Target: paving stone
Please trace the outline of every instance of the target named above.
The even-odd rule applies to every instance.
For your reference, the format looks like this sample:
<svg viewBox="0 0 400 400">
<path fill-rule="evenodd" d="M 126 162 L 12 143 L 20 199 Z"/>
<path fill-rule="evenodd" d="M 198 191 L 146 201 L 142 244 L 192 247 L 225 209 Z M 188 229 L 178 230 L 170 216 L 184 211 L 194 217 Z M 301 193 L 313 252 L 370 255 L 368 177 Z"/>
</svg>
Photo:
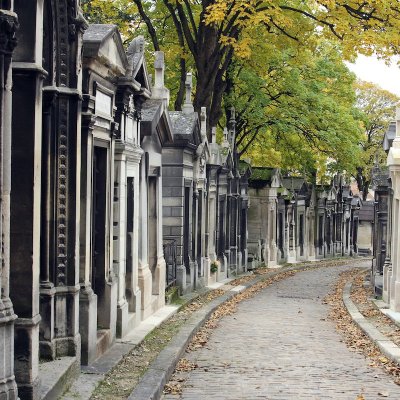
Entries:
<svg viewBox="0 0 400 400">
<path fill-rule="evenodd" d="M 390 399 L 400 399 L 400 387 L 393 383 L 392 379 L 380 369 L 369 366 L 369 362 L 363 355 L 350 351 L 343 342 L 332 321 L 327 319 L 328 306 L 321 303 L 330 290 L 344 267 L 332 267 L 302 272 L 269 287 L 253 298 L 239 304 L 238 312 L 221 320 L 205 347 L 184 356 L 199 365 L 197 369 L 188 373 L 182 396 L 164 395 L 163 400 L 233 399 L 237 400 L 264 399 L 278 400 L 303 399 L 311 400 L 316 399 L 355 400 L 361 393 L 366 400 L 382 399 L 378 392 L 387 391 Z"/>
</svg>

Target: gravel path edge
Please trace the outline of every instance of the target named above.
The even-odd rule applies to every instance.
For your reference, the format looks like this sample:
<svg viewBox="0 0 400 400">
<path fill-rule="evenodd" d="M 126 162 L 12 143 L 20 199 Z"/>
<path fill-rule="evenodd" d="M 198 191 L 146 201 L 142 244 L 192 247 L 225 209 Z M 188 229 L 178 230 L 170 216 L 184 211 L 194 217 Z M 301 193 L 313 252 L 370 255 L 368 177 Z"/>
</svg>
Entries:
<svg viewBox="0 0 400 400">
<path fill-rule="evenodd" d="M 349 281 L 351 282 L 347 282 L 343 290 L 343 302 L 354 323 L 362 330 L 387 358 L 396 363 L 400 365 L 400 347 L 384 335 L 374 326 L 360 313 L 358 309 L 354 303 L 351 299 L 351 290 L 353 281 Z"/>
<path fill-rule="evenodd" d="M 257 276 L 252 280 L 239 287 L 237 287 L 214 300 L 201 309 L 195 312 L 189 320 L 171 341 L 160 353 L 150 366 L 128 398 L 128 400 L 159 400 L 162 396 L 164 387 L 172 375 L 179 361 L 185 353 L 187 347 L 191 340 L 218 307 L 259 282 L 273 277 L 282 273 L 295 270 L 300 271 L 309 269 L 311 265 L 298 266 L 294 265 L 275 269 L 265 274 Z M 325 266 L 319 266 L 317 262 L 312 268 L 319 268 Z M 400 359 L 400 348 L 399 350 L 399 361 Z"/>
</svg>

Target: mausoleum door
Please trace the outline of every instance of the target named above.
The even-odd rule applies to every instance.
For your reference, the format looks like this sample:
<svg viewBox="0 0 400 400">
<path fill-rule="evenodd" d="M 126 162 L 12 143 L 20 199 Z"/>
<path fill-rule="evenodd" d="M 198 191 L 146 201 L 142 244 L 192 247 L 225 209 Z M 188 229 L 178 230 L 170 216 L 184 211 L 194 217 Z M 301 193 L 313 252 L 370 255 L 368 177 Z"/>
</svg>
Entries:
<svg viewBox="0 0 400 400">
<path fill-rule="evenodd" d="M 299 219 L 299 240 L 300 256 L 304 256 L 304 214 L 300 214 Z"/>
<path fill-rule="evenodd" d="M 355 253 L 359 252 L 358 251 L 358 243 L 357 245 L 358 239 L 358 228 L 359 222 L 358 218 L 356 218 L 354 219 L 353 230 L 353 236 L 352 234 L 353 240 L 353 248 Z"/>
<path fill-rule="evenodd" d="M 125 293 L 126 297 L 129 307 L 129 312 L 135 312 L 134 296 L 133 279 L 133 252 L 134 230 L 134 177 L 128 177 L 127 179 L 126 204 L 127 208 L 126 213 L 126 226 L 127 230 L 126 235 L 126 264 L 125 287 Z"/>
<path fill-rule="evenodd" d="M 153 276 L 153 294 L 156 294 L 157 290 L 157 283 L 155 277 L 155 269 L 156 271 L 158 257 L 157 246 L 158 237 L 157 232 L 157 221 L 158 215 L 157 210 L 158 206 L 157 197 L 157 185 L 158 177 L 148 177 L 148 236 L 149 240 L 148 244 L 149 254 L 149 266 Z"/>
<path fill-rule="evenodd" d="M 224 255 L 225 247 L 225 196 L 221 196 L 219 200 L 219 217 L 218 238 L 218 253 L 219 257 Z"/>
<path fill-rule="evenodd" d="M 202 263 L 202 247 L 203 225 L 203 191 L 201 190 L 199 191 L 198 200 L 198 205 L 197 226 L 197 255 L 196 255 L 198 267 L 198 276 L 202 276 L 202 267 L 201 269 Z"/>
<path fill-rule="evenodd" d="M 285 256 L 284 255 L 284 232 L 283 213 L 281 212 L 279 212 L 278 217 L 278 231 L 279 229 L 278 236 L 278 243 L 279 249 L 281 253 L 281 257 Z"/>
<path fill-rule="evenodd" d="M 183 249 L 183 261 L 185 265 L 186 271 L 188 274 L 190 271 L 189 259 L 190 249 L 190 195 L 191 187 L 185 187 L 184 196 L 184 226 Z"/>
<path fill-rule="evenodd" d="M 327 219 L 326 228 L 326 235 L 327 249 L 327 253 L 330 254 L 331 252 L 331 218 L 330 215 Z"/>
<path fill-rule="evenodd" d="M 324 235 L 324 230 L 323 221 L 324 217 L 321 215 L 319 216 L 318 227 L 318 240 L 319 254 L 322 255 L 323 253 Z"/>
<path fill-rule="evenodd" d="M 98 306 L 102 303 L 102 296 L 104 296 L 105 275 L 106 265 L 106 232 L 107 176 L 107 148 L 94 147 L 93 160 L 93 194 L 92 241 L 92 266 L 91 277 L 92 287 L 98 298 Z M 100 326 L 98 328 L 106 328 Z"/>
<path fill-rule="evenodd" d="M 242 204 L 240 216 L 241 214 L 240 223 L 241 227 L 240 232 L 240 249 L 242 253 L 243 258 L 244 256 L 244 252 L 246 248 L 247 238 L 247 211 L 246 209 Z"/>
</svg>

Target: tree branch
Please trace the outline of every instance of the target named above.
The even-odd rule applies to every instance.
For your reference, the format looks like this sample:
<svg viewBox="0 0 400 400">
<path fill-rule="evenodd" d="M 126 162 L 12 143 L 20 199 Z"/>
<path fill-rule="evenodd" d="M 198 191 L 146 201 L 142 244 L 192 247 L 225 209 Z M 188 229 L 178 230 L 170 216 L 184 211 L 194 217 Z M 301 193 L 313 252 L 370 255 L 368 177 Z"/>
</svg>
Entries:
<svg viewBox="0 0 400 400">
<path fill-rule="evenodd" d="M 140 15 L 146 25 L 153 44 L 154 50 L 159 52 L 160 48 L 156 32 L 152 23 L 149 17 L 146 13 L 143 7 L 142 1 L 140 0 L 133 0 L 137 7 Z"/>
</svg>

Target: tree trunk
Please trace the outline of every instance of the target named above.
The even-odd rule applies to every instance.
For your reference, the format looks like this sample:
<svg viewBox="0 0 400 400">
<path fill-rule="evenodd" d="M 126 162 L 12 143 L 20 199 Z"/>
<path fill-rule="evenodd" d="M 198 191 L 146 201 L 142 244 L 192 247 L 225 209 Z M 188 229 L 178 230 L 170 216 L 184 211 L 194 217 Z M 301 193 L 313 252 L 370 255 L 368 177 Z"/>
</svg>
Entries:
<svg viewBox="0 0 400 400">
<path fill-rule="evenodd" d="M 363 186 L 362 196 L 362 200 L 365 201 L 367 200 L 367 198 L 369 191 L 370 182 L 368 180 L 364 179 Z"/>
<path fill-rule="evenodd" d="M 186 62 L 184 58 L 180 58 L 180 84 L 176 99 L 174 104 L 174 108 L 177 112 L 182 110 L 182 106 L 185 94 L 185 87 L 187 70 L 186 67 Z"/>
</svg>

